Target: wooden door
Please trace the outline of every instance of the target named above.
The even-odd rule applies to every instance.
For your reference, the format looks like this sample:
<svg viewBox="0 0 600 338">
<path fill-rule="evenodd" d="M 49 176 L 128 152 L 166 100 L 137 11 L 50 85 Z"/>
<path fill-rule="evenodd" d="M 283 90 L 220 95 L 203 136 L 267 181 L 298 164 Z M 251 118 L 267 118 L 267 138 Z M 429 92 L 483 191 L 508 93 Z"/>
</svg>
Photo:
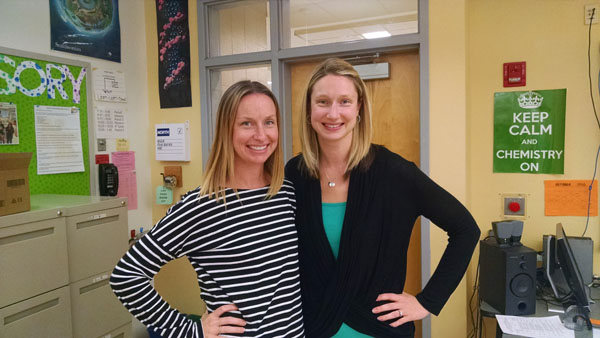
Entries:
<svg viewBox="0 0 600 338">
<path fill-rule="evenodd" d="M 374 61 L 389 63 L 390 75 L 388 79 L 371 80 L 365 81 L 370 95 L 372 107 L 374 134 L 374 143 L 383 145 L 407 159 L 418 164 L 420 159 L 419 128 L 420 124 L 419 113 L 419 59 L 418 51 L 384 54 Z M 291 66 L 292 116 L 293 134 L 292 147 L 294 155 L 298 154 L 301 150 L 299 139 L 300 130 L 299 125 L 302 100 L 310 74 L 315 67 L 321 60 L 308 62 L 296 63 Z M 408 254 L 407 278 L 404 291 L 414 295 L 421 291 L 421 250 L 420 221 L 416 222 L 411 238 Z M 415 337 L 422 337 L 421 321 L 415 323 L 417 327 Z"/>
</svg>

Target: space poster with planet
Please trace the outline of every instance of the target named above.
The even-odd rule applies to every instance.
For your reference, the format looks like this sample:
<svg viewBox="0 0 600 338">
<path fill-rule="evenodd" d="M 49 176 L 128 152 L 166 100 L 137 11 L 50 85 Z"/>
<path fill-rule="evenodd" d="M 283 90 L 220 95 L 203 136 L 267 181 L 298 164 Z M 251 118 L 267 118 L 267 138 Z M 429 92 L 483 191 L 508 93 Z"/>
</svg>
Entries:
<svg viewBox="0 0 600 338">
<path fill-rule="evenodd" d="M 88 56 L 121 63 L 121 53 L 120 30 L 118 6 L 118 0 L 50 0 L 51 48 L 53 50 Z"/>
</svg>

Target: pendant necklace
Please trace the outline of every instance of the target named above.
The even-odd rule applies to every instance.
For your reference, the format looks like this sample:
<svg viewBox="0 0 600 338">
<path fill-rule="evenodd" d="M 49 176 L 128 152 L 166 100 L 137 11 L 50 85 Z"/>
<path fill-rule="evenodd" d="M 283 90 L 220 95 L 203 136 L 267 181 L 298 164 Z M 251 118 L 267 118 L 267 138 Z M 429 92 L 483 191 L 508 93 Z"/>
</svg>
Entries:
<svg viewBox="0 0 600 338">
<path fill-rule="evenodd" d="M 329 187 L 330 188 L 334 188 L 336 185 L 336 183 L 332 180 L 330 178 L 327 174 L 326 172 L 325 175 L 326 176 L 328 180 L 327 184 Z"/>
</svg>

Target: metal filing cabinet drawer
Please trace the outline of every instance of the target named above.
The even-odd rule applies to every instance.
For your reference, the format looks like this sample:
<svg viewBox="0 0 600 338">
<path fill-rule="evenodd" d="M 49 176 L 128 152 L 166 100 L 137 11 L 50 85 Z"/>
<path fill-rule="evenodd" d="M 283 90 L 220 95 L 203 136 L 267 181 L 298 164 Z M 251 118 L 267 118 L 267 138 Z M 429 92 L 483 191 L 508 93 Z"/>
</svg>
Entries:
<svg viewBox="0 0 600 338">
<path fill-rule="evenodd" d="M 96 274 L 102 271 L 112 270 L 116 264 L 128 248 L 126 238 L 128 237 L 126 224 L 127 216 L 126 206 L 66 217 L 67 221 L 67 228 L 70 282 L 78 281 Z"/>
<path fill-rule="evenodd" d="M 57 290 L 51 291 L 27 300 L 0 309 L 0 337 L 13 338 L 29 338 L 33 337 L 56 338 L 72 337 L 71 318 L 71 308 L 69 292 L 69 287 L 64 287 Z"/>
<path fill-rule="evenodd" d="M 85 338 L 94 337 L 101 337 L 117 327 L 120 327 L 128 323 L 131 325 L 131 316 L 118 300 L 112 292 L 109 284 L 110 274 L 112 270 L 87 278 L 80 281 L 71 283 L 70 286 L 72 310 L 73 336 Z"/>
<path fill-rule="evenodd" d="M 37 295 L 67 285 L 69 280 L 65 220 L 62 216 L 49 219 L 39 220 L 24 224 L 12 224 L 5 222 L 5 226 L 0 226 L 0 308 Z"/>
<path fill-rule="evenodd" d="M 106 334 L 101 335 L 99 338 L 132 338 L 132 325 L 133 324 L 129 323 L 125 325 Z"/>
</svg>

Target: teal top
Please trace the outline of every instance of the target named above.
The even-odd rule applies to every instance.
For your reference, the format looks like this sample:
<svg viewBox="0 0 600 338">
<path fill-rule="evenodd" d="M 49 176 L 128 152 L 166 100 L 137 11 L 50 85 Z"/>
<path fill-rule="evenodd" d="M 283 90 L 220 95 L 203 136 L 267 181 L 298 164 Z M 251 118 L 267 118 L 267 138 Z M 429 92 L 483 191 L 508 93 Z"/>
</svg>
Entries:
<svg viewBox="0 0 600 338">
<path fill-rule="evenodd" d="M 337 259 L 344 217 L 346 206 L 346 202 L 339 203 L 322 203 L 322 213 L 324 228 L 326 235 L 335 258 Z M 371 336 L 360 333 L 343 323 L 338 331 L 332 338 L 366 338 Z"/>
</svg>

